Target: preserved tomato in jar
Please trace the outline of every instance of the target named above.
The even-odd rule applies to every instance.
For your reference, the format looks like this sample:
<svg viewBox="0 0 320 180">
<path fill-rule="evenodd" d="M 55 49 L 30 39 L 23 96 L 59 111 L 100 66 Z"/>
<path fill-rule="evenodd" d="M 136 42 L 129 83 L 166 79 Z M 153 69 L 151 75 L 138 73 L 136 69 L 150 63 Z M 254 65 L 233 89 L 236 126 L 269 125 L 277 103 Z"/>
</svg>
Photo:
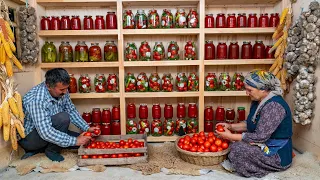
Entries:
<svg viewBox="0 0 320 180">
<path fill-rule="evenodd" d="M 137 134 L 138 132 L 138 124 L 133 120 L 135 119 L 128 119 L 126 122 L 126 134 Z"/>
<path fill-rule="evenodd" d="M 101 113 L 100 108 L 93 108 L 92 111 L 91 115 L 92 113 L 92 123 L 101 123 Z"/>
<path fill-rule="evenodd" d="M 91 43 L 91 47 L 89 49 L 89 60 L 92 62 L 100 62 L 102 60 L 102 56 L 101 49 L 99 46 L 99 43 Z"/>
<path fill-rule="evenodd" d="M 155 44 L 153 50 L 153 60 L 157 61 L 160 60 L 164 60 L 165 58 L 165 50 L 163 45 L 162 42 L 155 42 Z"/>
<path fill-rule="evenodd" d="M 146 74 L 147 73 L 141 72 L 137 77 L 137 87 L 136 85 L 137 92 L 147 92 L 148 90 L 148 78 Z"/>
<path fill-rule="evenodd" d="M 216 18 L 216 28 L 226 28 L 226 18 L 224 13 L 219 13 Z"/>
<path fill-rule="evenodd" d="M 114 41 L 106 41 L 106 44 L 104 46 L 104 60 L 108 62 L 113 61 L 118 61 L 118 50 L 116 44 L 115 45 Z"/>
<path fill-rule="evenodd" d="M 187 122 L 187 132 L 188 134 L 193 133 L 197 133 L 198 131 L 198 122 L 197 118 L 190 118 Z"/>
<path fill-rule="evenodd" d="M 274 55 L 275 55 L 275 51 L 274 51 L 270 53 L 269 54 L 269 50 L 274 46 L 272 45 L 267 45 L 265 51 L 266 59 L 271 59 L 275 58 Z"/>
<path fill-rule="evenodd" d="M 278 13 L 272 13 L 270 14 L 269 27 L 277 27 L 279 23 L 280 20 L 279 15 Z"/>
<path fill-rule="evenodd" d="M 51 28 L 51 22 L 50 17 L 46 16 L 42 16 L 41 19 L 40 26 L 41 24 L 41 30 L 50 30 Z"/>
<path fill-rule="evenodd" d="M 186 108 L 184 103 L 178 103 L 177 108 L 177 118 L 185 118 L 186 114 Z"/>
<path fill-rule="evenodd" d="M 259 40 L 257 40 L 253 47 L 253 59 L 264 59 L 265 57 L 265 47 L 263 43 L 263 41 Z"/>
<path fill-rule="evenodd" d="M 135 44 L 136 43 L 127 43 L 125 53 L 125 61 L 136 61 L 138 60 L 137 53 L 137 48 Z"/>
<path fill-rule="evenodd" d="M 164 8 L 161 18 L 161 27 L 164 28 L 174 28 L 173 16 L 171 12 L 171 10 L 165 9 Z"/>
<path fill-rule="evenodd" d="M 216 110 L 215 120 L 218 121 L 225 121 L 225 111 L 223 106 L 218 106 Z"/>
<path fill-rule="evenodd" d="M 136 107 L 134 103 L 128 103 L 127 108 L 127 118 L 132 119 L 134 119 L 136 116 Z"/>
<path fill-rule="evenodd" d="M 229 73 L 220 73 L 219 80 L 219 89 L 222 91 L 229 91 L 231 88 L 231 77 L 230 79 Z"/>
<path fill-rule="evenodd" d="M 169 74 L 163 74 L 162 81 L 162 90 L 165 92 L 172 92 L 173 90 L 173 78 L 171 74 L 172 73 L 167 73 Z"/>
<path fill-rule="evenodd" d="M 175 16 L 175 28 L 186 28 L 187 26 L 187 19 L 186 14 L 184 9 L 178 9 Z"/>
<path fill-rule="evenodd" d="M 139 134 L 142 134 L 147 133 L 145 134 L 150 135 L 150 124 L 148 120 L 146 119 L 141 119 L 138 124 Z"/>
<path fill-rule="evenodd" d="M 148 28 L 151 29 L 155 29 L 160 28 L 160 24 L 159 13 L 158 15 L 157 10 L 153 9 L 151 10 L 149 10 L 148 19 Z"/>
<path fill-rule="evenodd" d="M 95 92 L 99 93 L 103 93 L 106 92 L 106 86 L 107 84 L 106 79 L 104 75 L 105 74 L 96 74 L 94 81 L 95 88 Z"/>
<path fill-rule="evenodd" d="M 88 47 L 85 43 L 85 41 L 78 41 L 77 45 L 75 47 L 75 61 L 78 62 L 88 62 Z"/>
<path fill-rule="evenodd" d="M 134 29 L 135 27 L 135 18 L 132 12 L 132 10 L 125 10 L 123 14 L 123 29 Z"/>
<path fill-rule="evenodd" d="M 260 14 L 259 21 L 259 27 L 269 27 L 269 20 L 268 13 L 264 13 L 266 14 Z"/>
<path fill-rule="evenodd" d="M 205 79 L 205 90 L 208 91 L 214 91 L 218 89 L 218 85 L 217 78 L 215 73 L 208 73 L 208 74 Z"/>
<path fill-rule="evenodd" d="M 139 118 L 142 119 L 148 119 L 148 109 L 147 104 L 140 104 L 139 111 Z"/>
<path fill-rule="evenodd" d="M 95 21 L 95 29 L 99 30 L 104 29 L 105 29 L 105 24 L 104 17 L 101 15 L 97 15 Z"/>
<path fill-rule="evenodd" d="M 133 73 L 129 73 L 128 71 L 126 78 L 125 76 L 125 92 L 135 92 L 136 90 L 136 78 L 135 78 Z"/>
<path fill-rule="evenodd" d="M 205 121 L 204 124 L 204 132 L 213 132 L 214 126 L 214 122 L 212 121 Z"/>
<path fill-rule="evenodd" d="M 69 74 L 70 78 L 70 84 L 69 82 L 68 92 L 71 93 L 76 93 L 77 91 L 77 84 L 76 80 L 74 76 L 74 74 Z"/>
<path fill-rule="evenodd" d="M 73 51 L 72 46 L 68 43 L 70 42 L 66 42 L 62 41 L 60 46 L 59 47 L 59 62 L 73 62 Z"/>
<path fill-rule="evenodd" d="M 186 73 L 178 73 L 176 77 L 176 87 L 179 92 L 187 91 L 188 90 L 188 86 L 187 85 L 188 79 L 185 74 Z"/>
<path fill-rule="evenodd" d="M 163 126 L 164 136 L 173 136 L 174 134 L 175 127 L 175 123 L 172 119 L 168 119 L 166 118 L 163 123 Z"/>
<path fill-rule="evenodd" d="M 214 116 L 214 111 L 212 107 L 213 106 L 207 106 L 204 111 L 204 120 L 207 121 L 213 121 L 214 119 L 213 114 Z"/>
<path fill-rule="evenodd" d="M 234 91 L 239 91 L 244 90 L 244 75 L 243 77 L 242 73 L 236 73 L 233 75 L 232 82 L 232 88 L 230 88 Z"/>
<path fill-rule="evenodd" d="M 111 127 L 110 123 L 102 123 L 101 126 L 101 135 L 110 135 L 111 133 Z"/>
<path fill-rule="evenodd" d="M 93 25 L 93 21 L 92 16 L 88 15 L 85 15 L 84 18 L 83 22 L 84 26 L 84 30 L 90 30 L 94 29 Z"/>
<path fill-rule="evenodd" d="M 136 29 L 146 29 L 148 25 L 147 17 L 144 11 L 145 10 L 137 10 L 137 12 L 135 16 L 135 21 Z"/>
<path fill-rule="evenodd" d="M 81 23 L 80 19 L 78 15 L 73 15 L 71 19 L 71 29 L 74 30 L 81 30 Z"/>
<path fill-rule="evenodd" d="M 242 28 L 247 27 L 247 20 L 246 13 L 239 13 L 237 17 L 237 27 Z"/>
<path fill-rule="evenodd" d="M 230 108 L 227 108 L 226 113 L 226 122 L 229 123 L 234 123 L 235 116 L 235 112 L 234 109 Z"/>
<path fill-rule="evenodd" d="M 61 28 L 61 22 L 59 17 L 57 16 L 51 16 L 51 21 L 50 30 L 60 30 Z"/>
<path fill-rule="evenodd" d="M 199 19 L 198 14 L 196 9 L 192 8 L 191 8 L 187 17 L 187 27 L 190 28 L 198 28 L 199 26 Z"/>
<path fill-rule="evenodd" d="M 248 27 L 254 28 L 252 27 L 258 27 L 258 19 L 256 15 L 256 13 L 251 13 L 250 15 L 249 13 L 248 22 Z"/>
<path fill-rule="evenodd" d="M 239 47 L 238 42 L 231 42 L 229 46 L 229 54 L 228 58 L 231 59 L 239 59 Z"/>
<path fill-rule="evenodd" d="M 176 134 L 179 134 L 180 127 L 182 127 L 183 131 L 186 132 L 186 128 L 187 126 L 185 118 L 178 118 L 176 122 L 176 125 L 175 130 Z"/>
<path fill-rule="evenodd" d="M 101 116 L 101 123 L 111 123 L 111 113 L 110 108 L 103 108 L 103 110 Z"/>
<path fill-rule="evenodd" d="M 81 74 L 79 80 L 78 79 L 79 88 L 79 92 L 82 93 L 90 93 L 91 89 L 90 79 L 88 75 L 89 74 Z"/>
<path fill-rule="evenodd" d="M 166 119 L 170 119 L 173 118 L 173 106 L 170 104 L 165 104 L 164 111 L 164 116 Z"/>
<path fill-rule="evenodd" d="M 88 112 L 83 112 L 82 117 L 88 124 L 91 124 L 91 114 Z"/>
<path fill-rule="evenodd" d="M 159 73 L 152 73 L 149 78 L 149 91 L 152 92 L 157 92 L 161 91 L 161 80 L 158 74 Z"/>
<path fill-rule="evenodd" d="M 117 92 L 119 91 L 118 86 L 118 78 L 116 74 L 109 74 L 108 78 L 107 79 L 107 91 L 110 92 Z"/>
<path fill-rule="evenodd" d="M 111 125 L 111 134 L 114 135 L 120 135 L 121 133 L 120 120 L 112 120 Z"/>
<path fill-rule="evenodd" d="M 107 12 L 106 19 L 106 25 L 107 29 L 117 29 L 117 17 L 115 13 L 116 12 Z"/>
<path fill-rule="evenodd" d="M 112 119 L 115 120 L 120 120 L 120 106 L 118 105 L 113 105 L 112 112 Z"/>
<path fill-rule="evenodd" d="M 170 41 L 170 43 L 168 47 L 168 52 L 167 54 L 168 60 L 178 60 L 180 59 L 179 52 L 179 47 L 176 41 Z"/>
<path fill-rule="evenodd" d="M 153 104 L 152 111 L 152 115 L 153 119 L 160 119 L 161 117 L 161 107 L 159 103 L 155 103 L 157 104 Z"/>
<path fill-rule="evenodd" d="M 207 42 L 206 40 L 205 47 L 205 60 L 211 60 L 215 59 L 215 47 L 212 40 L 208 40 Z"/>
<path fill-rule="evenodd" d="M 246 119 L 245 108 L 243 107 L 238 107 L 237 114 L 238 112 L 238 116 L 237 121 L 239 122 L 247 120 Z"/>
<path fill-rule="evenodd" d="M 188 81 L 188 91 L 198 91 L 199 89 L 199 77 L 195 74 L 197 73 L 193 72 L 189 74 Z"/>
<path fill-rule="evenodd" d="M 188 117 L 190 118 L 194 118 L 198 117 L 198 109 L 196 103 L 189 103 L 188 110 Z"/>
<path fill-rule="evenodd" d="M 241 59 L 252 59 L 252 54 L 253 56 L 252 50 L 252 46 L 250 41 L 244 41 L 242 46 L 241 55 Z"/>
<path fill-rule="evenodd" d="M 214 28 L 214 19 L 213 14 L 206 14 L 205 19 L 205 28 Z"/>
<path fill-rule="evenodd" d="M 227 48 L 228 48 L 225 42 L 219 42 L 218 46 L 217 47 L 217 59 L 227 59 Z"/>
<path fill-rule="evenodd" d="M 154 136 L 161 136 L 163 132 L 162 129 L 162 123 L 160 119 L 154 119 L 151 124 L 151 135 Z"/>
<path fill-rule="evenodd" d="M 236 28 L 237 26 L 237 22 L 236 21 L 237 19 L 234 13 L 230 14 L 228 14 L 227 21 L 227 28 Z"/>
<path fill-rule="evenodd" d="M 195 60 L 197 57 L 196 50 L 196 46 L 194 42 L 190 41 L 188 41 L 185 46 L 185 60 Z"/>
<path fill-rule="evenodd" d="M 148 43 L 149 42 L 144 41 L 142 42 L 141 43 L 141 44 L 139 48 L 139 60 L 142 61 L 150 61 L 151 59 L 151 49 Z"/>
<path fill-rule="evenodd" d="M 61 22 L 60 26 L 61 30 L 70 30 L 71 28 L 71 22 L 69 16 L 63 15 L 61 18 L 60 24 Z"/>
</svg>

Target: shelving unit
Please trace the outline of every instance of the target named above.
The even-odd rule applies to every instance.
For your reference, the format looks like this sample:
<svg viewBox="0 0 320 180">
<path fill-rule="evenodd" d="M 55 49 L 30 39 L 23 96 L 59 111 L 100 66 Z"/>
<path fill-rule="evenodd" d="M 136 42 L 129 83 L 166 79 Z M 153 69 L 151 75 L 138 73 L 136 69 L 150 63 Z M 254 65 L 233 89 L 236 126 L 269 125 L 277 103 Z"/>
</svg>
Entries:
<svg viewBox="0 0 320 180">
<path fill-rule="evenodd" d="M 102 43 L 106 40 L 114 40 L 118 47 L 118 56 L 119 62 L 83 62 L 61 63 L 39 63 L 37 67 L 38 76 L 37 77 L 39 83 L 46 70 L 58 67 L 66 68 L 70 72 L 77 74 L 88 72 L 93 81 L 94 73 L 114 73 L 118 74 L 119 80 L 119 93 L 79 93 L 71 94 L 71 98 L 79 109 L 87 111 L 98 105 L 110 105 L 116 103 L 120 103 L 121 113 L 121 132 L 125 135 L 126 113 L 126 103 L 131 102 L 136 103 L 137 108 L 139 103 L 147 103 L 149 106 L 149 117 L 151 117 L 151 107 L 152 103 L 160 103 L 163 107 L 165 103 L 173 103 L 175 115 L 175 105 L 179 102 L 189 103 L 194 102 L 198 103 L 199 115 L 199 130 L 204 130 L 204 110 L 205 106 L 210 105 L 215 108 L 219 105 L 232 108 L 243 106 L 248 110 L 250 106 L 250 98 L 248 98 L 245 91 L 205 91 L 204 87 L 205 81 L 205 77 L 208 72 L 214 72 L 218 75 L 221 72 L 229 72 L 231 77 L 233 72 L 248 72 L 254 68 L 268 68 L 274 61 L 274 59 L 246 59 L 204 60 L 204 50 L 205 40 L 214 40 L 215 47 L 220 41 L 228 42 L 238 41 L 240 46 L 242 41 L 250 40 L 252 42 L 259 39 L 264 41 L 265 45 L 272 44 L 271 36 L 276 28 L 214 28 L 208 29 L 204 28 L 205 14 L 212 13 L 215 17 L 217 13 L 238 13 L 243 12 L 248 13 L 269 13 L 276 12 L 280 13 L 284 5 L 283 0 L 185 0 L 73 0 L 37 0 L 37 8 L 38 16 L 47 15 L 59 15 L 64 14 L 71 15 L 78 14 L 82 20 L 83 15 L 104 15 L 109 11 L 116 11 L 118 28 L 117 30 L 82 30 L 75 31 L 71 30 L 66 31 L 62 30 L 56 31 L 39 31 L 40 45 L 41 47 L 45 41 L 53 41 L 56 43 L 60 41 L 70 39 L 73 44 L 79 40 L 89 42 L 100 42 L 100 47 L 104 47 Z M 170 9 L 174 15 L 177 8 L 184 8 L 187 14 L 190 8 L 196 8 L 199 14 L 199 28 L 189 29 L 123 29 L 122 25 L 123 11 L 129 9 L 135 14 L 138 9 L 142 9 L 146 12 L 151 9 L 156 9 L 161 17 L 162 9 Z M 161 78 L 163 73 L 171 73 L 175 79 L 176 72 L 186 72 L 186 76 L 191 72 L 197 72 L 199 79 L 199 91 L 195 92 L 133 92 L 125 92 L 124 83 L 124 79 L 127 72 L 134 73 L 136 77 L 140 72 L 146 72 L 148 76 L 152 72 L 158 72 Z M 197 47 L 197 56 L 198 60 L 156 61 L 124 61 L 124 51 L 127 42 L 134 42 L 138 48 L 140 43 L 146 40 L 153 48 L 155 41 L 162 41 L 166 49 L 170 41 L 177 41 L 180 48 L 180 56 L 183 60 L 183 52 L 185 43 L 189 40 L 194 41 Z M 163 136 L 159 137 L 153 137 L 149 136 L 147 142 L 153 142 L 174 141 L 178 136 L 167 137 Z"/>
</svg>

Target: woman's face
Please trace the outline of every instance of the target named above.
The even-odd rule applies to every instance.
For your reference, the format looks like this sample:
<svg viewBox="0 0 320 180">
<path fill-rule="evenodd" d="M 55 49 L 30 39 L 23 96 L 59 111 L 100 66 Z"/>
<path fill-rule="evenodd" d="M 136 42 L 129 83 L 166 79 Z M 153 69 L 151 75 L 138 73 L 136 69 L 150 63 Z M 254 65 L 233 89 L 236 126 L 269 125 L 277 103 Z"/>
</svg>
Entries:
<svg viewBox="0 0 320 180">
<path fill-rule="evenodd" d="M 246 94 L 249 96 L 250 96 L 251 100 L 256 101 L 260 101 L 268 95 L 267 91 L 263 90 L 260 90 L 256 88 L 250 86 L 246 84 L 245 85 Z"/>
</svg>

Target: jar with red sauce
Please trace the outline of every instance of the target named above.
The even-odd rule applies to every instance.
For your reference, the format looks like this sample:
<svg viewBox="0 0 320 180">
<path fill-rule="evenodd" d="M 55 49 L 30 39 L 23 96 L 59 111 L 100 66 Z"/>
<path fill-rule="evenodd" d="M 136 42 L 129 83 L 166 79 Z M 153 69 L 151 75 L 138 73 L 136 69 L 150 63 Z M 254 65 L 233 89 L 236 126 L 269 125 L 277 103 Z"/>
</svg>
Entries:
<svg viewBox="0 0 320 180">
<path fill-rule="evenodd" d="M 120 120 L 120 106 L 118 105 L 114 105 L 112 109 L 112 119 L 115 120 Z"/>
<path fill-rule="evenodd" d="M 252 50 L 252 46 L 250 41 L 244 41 L 242 46 L 241 53 L 241 59 L 252 59 L 252 54 L 253 56 Z"/>
<path fill-rule="evenodd" d="M 224 13 L 219 13 L 216 18 L 216 28 L 226 28 L 226 18 Z"/>
<path fill-rule="evenodd" d="M 247 20 L 246 13 L 239 13 L 237 17 L 237 27 L 239 28 L 243 28 L 247 27 Z"/>
<path fill-rule="evenodd" d="M 176 122 L 176 125 L 175 130 L 176 134 L 179 134 L 179 130 L 182 126 L 183 131 L 186 132 L 187 132 L 187 127 L 186 129 L 187 125 L 186 122 L 187 124 L 187 122 L 185 118 L 178 118 Z"/>
<path fill-rule="evenodd" d="M 100 108 L 93 108 L 92 111 L 91 115 L 92 113 L 92 123 L 101 123 L 101 113 Z"/>
<path fill-rule="evenodd" d="M 208 40 L 207 42 L 206 40 L 205 47 L 205 60 L 211 60 L 215 59 L 215 47 L 212 40 Z"/>
<path fill-rule="evenodd" d="M 216 110 L 215 119 L 217 121 L 221 121 L 219 122 L 224 121 L 225 121 L 225 110 L 223 106 L 218 106 Z"/>
<path fill-rule="evenodd" d="M 245 109 L 244 107 L 238 107 L 237 112 L 238 116 L 237 120 L 238 122 L 245 121 L 246 120 L 246 116 Z"/>
<path fill-rule="evenodd" d="M 138 125 L 135 121 L 134 119 L 128 118 L 126 122 L 126 134 L 137 134 L 138 132 Z"/>
<path fill-rule="evenodd" d="M 141 119 L 138 124 L 138 132 L 139 130 L 138 134 L 142 134 L 147 133 L 145 134 L 150 135 L 150 124 L 148 120 L 146 119 Z"/>
<path fill-rule="evenodd" d="M 120 120 L 112 120 L 111 123 L 111 134 L 114 135 L 120 135 L 121 133 Z"/>
<path fill-rule="evenodd" d="M 91 47 L 89 49 L 89 60 L 92 62 L 100 62 L 102 60 L 102 56 L 101 49 L 99 45 L 99 43 L 91 43 Z"/>
<path fill-rule="evenodd" d="M 217 47 L 217 59 L 227 59 L 227 46 L 225 42 L 219 42 L 219 43 Z"/>
<path fill-rule="evenodd" d="M 259 27 L 269 27 L 269 20 L 268 13 L 263 13 L 265 14 L 260 14 L 259 21 Z"/>
<path fill-rule="evenodd" d="M 205 121 L 204 124 L 204 132 L 213 132 L 214 126 L 214 122 L 212 121 Z"/>
<path fill-rule="evenodd" d="M 117 29 L 117 17 L 115 13 L 116 12 L 107 12 L 106 19 L 106 25 L 107 29 Z"/>
<path fill-rule="evenodd" d="M 63 15 L 61 18 L 61 22 L 60 26 L 61 30 L 70 30 L 71 28 L 71 21 L 69 17 L 70 16 Z"/>
<path fill-rule="evenodd" d="M 88 112 L 83 112 L 82 117 L 88 124 L 91 124 L 91 114 Z"/>
<path fill-rule="evenodd" d="M 198 117 L 198 109 L 196 103 L 189 103 L 188 110 L 188 117 L 190 118 L 194 118 Z"/>
<path fill-rule="evenodd" d="M 198 131 L 198 119 L 196 118 L 190 118 L 189 120 L 188 118 L 187 125 L 187 132 L 188 134 L 193 133 L 197 133 Z"/>
<path fill-rule="evenodd" d="M 186 114 L 186 108 L 184 103 L 178 103 L 177 108 L 177 118 L 185 118 Z"/>
<path fill-rule="evenodd" d="M 163 126 L 162 123 L 160 119 L 154 119 L 151 124 L 151 135 L 154 136 L 161 136 L 163 132 L 163 128 L 162 130 Z"/>
<path fill-rule="evenodd" d="M 237 22 L 236 21 L 237 19 L 234 13 L 230 14 L 228 14 L 227 21 L 227 28 L 236 28 L 237 26 Z"/>
<path fill-rule="evenodd" d="M 84 30 L 90 30 L 94 29 L 93 24 L 93 20 L 92 16 L 88 15 L 85 15 L 84 18 L 83 22 L 84 28 Z"/>
<path fill-rule="evenodd" d="M 269 50 L 274 46 L 270 45 L 267 45 L 265 51 L 266 60 L 267 59 L 271 59 L 275 58 L 274 55 L 275 55 L 275 51 L 274 51 L 270 53 L 269 54 Z"/>
<path fill-rule="evenodd" d="M 213 14 L 206 14 L 205 19 L 205 28 L 214 28 L 214 19 Z"/>
<path fill-rule="evenodd" d="M 77 91 L 77 81 L 75 77 L 74 78 L 74 74 L 69 74 L 70 78 L 70 84 L 69 82 L 68 92 L 71 93 L 76 93 Z"/>
<path fill-rule="evenodd" d="M 57 16 L 51 16 L 51 21 L 50 30 L 59 30 L 61 29 L 60 25 L 61 27 L 61 22 L 59 17 Z"/>
<path fill-rule="evenodd" d="M 95 29 L 99 30 L 104 29 L 105 29 L 105 24 L 104 17 L 101 15 L 97 15 L 95 21 Z"/>
<path fill-rule="evenodd" d="M 142 119 L 148 119 L 148 109 L 147 104 L 140 104 L 139 111 L 139 118 Z"/>
<path fill-rule="evenodd" d="M 164 115 L 165 119 L 172 119 L 173 117 L 173 106 L 170 104 L 165 104 L 164 111 Z"/>
<path fill-rule="evenodd" d="M 73 15 L 71 19 L 71 29 L 74 30 L 81 30 L 81 23 L 80 19 L 78 15 Z"/>
<path fill-rule="evenodd" d="M 127 108 L 127 118 L 132 119 L 136 117 L 136 107 L 134 103 L 128 103 Z"/>
<path fill-rule="evenodd" d="M 234 123 L 235 117 L 235 113 L 234 109 L 230 108 L 227 108 L 226 111 L 226 122 L 229 123 Z"/>
<path fill-rule="evenodd" d="M 257 40 L 253 47 L 253 59 L 264 59 L 265 57 L 265 47 L 263 43 L 263 41 L 259 40 Z"/>
<path fill-rule="evenodd" d="M 161 108 L 159 103 L 155 103 L 157 104 L 153 104 L 152 111 L 152 115 L 153 119 L 160 119 L 161 117 Z"/>
<path fill-rule="evenodd" d="M 213 121 L 214 119 L 214 111 L 212 107 L 213 106 L 207 106 L 204 111 L 204 120 L 207 121 Z"/>
<path fill-rule="evenodd" d="M 249 13 L 248 22 L 248 27 L 254 28 L 252 27 L 258 27 L 258 19 L 256 13 L 251 13 L 250 15 Z"/>
<path fill-rule="evenodd" d="M 101 126 L 100 130 L 101 128 L 101 135 L 110 135 L 111 133 L 111 127 L 110 123 L 102 123 Z"/>
<path fill-rule="evenodd" d="M 101 123 L 111 123 L 111 113 L 110 108 L 103 108 L 103 110 L 101 116 Z"/>
<path fill-rule="evenodd" d="M 238 42 L 231 42 L 229 46 L 229 54 L 228 58 L 231 59 L 239 59 L 239 47 Z"/>
<path fill-rule="evenodd" d="M 271 13 L 270 16 L 269 23 L 269 27 L 277 27 L 279 23 L 280 20 L 279 15 L 278 13 Z"/>
<path fill-rule="evenodd" d="M 163 128 L 164 134 L 163 132 L 164 136 L 172 136 L 174 135 L 175 127 L 175 123 L 172 119 L 168 119 L 166 118 L 163 123 Z"/>
<path fill-rule="evenodd" d="M 51 22 L 50 17 L 44 16 L 42 16 L 40 24 L 41 24 L 41 30 L 50 30 L 51 28 Z"/>
</svg>

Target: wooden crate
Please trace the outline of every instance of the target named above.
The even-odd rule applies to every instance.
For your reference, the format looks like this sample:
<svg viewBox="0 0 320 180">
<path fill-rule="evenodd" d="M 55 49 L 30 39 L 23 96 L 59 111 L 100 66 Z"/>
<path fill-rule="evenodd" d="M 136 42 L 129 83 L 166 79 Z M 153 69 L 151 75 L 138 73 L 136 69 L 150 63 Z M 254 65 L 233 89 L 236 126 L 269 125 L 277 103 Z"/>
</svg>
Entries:
<svg viewBox="0 0 320 180">
<path fill-rule="evenodd" d="M 78 153 L 79 157 L 78 162 L 78 166 L 100 165 L 120 165 L 131 164 L 147 162 L 148 156 L 147 140 L 147 136 L 144 134 L 139 134 L 135 135 L 102 135 L 96 138 L 96 141 L 100 141 L 107 142 L 105 141 L 114 142 L 118 142 L 121 140 L 126 140 L 130 138 L 131 138 L 135 140 L 142 141 L 143 140 L 145 145 L 143 148 L 139 148 L 117 149 L 88 149 L 83 146 L 83 145 L 79 148 Z M 119 154 L 121 153 L 144 153 L 144 156 L 137 157 L 115 158 L 91 159 L 81 159 L 81 155 L 89 155 L 110 154 Z"/>
</svg>

